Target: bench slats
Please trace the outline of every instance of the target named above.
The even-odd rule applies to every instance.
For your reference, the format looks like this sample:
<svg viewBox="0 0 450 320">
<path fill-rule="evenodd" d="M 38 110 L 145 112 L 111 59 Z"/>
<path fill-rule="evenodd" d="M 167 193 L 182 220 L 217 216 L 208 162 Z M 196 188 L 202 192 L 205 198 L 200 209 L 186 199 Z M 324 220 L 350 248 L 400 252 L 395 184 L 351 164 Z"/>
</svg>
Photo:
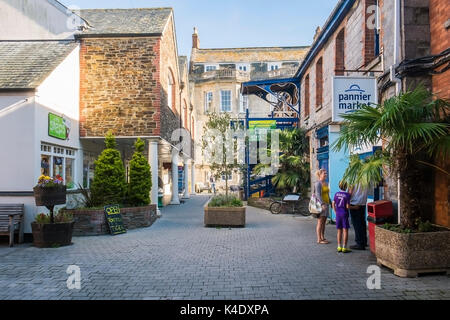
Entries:
<svg viewBox="0 0 450 320">
<path fill-rule="evenodd" d="M 24 211 L 24 204 L 0 204 L 0 234 L 8 234 L 10 238 L 9 241 L 10 247 L 12 247 L 14 243 L 14 235 L 15 231 L 19 231 L 19 243 L 23 243 L 23 233 Z M 14 214 L 12 221 L 12 228 L 10 228 L 10 214 Z"/>
</svg>

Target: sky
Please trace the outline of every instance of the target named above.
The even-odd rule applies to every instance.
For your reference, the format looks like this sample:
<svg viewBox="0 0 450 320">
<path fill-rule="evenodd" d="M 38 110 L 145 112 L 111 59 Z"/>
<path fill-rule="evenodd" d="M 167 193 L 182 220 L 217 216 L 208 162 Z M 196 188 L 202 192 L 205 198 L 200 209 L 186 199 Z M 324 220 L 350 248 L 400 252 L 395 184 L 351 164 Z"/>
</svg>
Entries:
<svg viewBox="0 0 450 320">
<path fill-rule="evenodd" d="M 179 55 L 190 55 L 192 44 L 192 35 L 194 26 L 198 28 L 201 48 L 229 48 L 275 46 L 307 46 L 312 43 L 316 28 L 324 24 L 339 0 L 203 0 L 202 0 L 58 0 L 66 6 L 74 5 L 83 9 L 98 8 L 138 8 L 161 7 L 172 7 L 174 11 Z"/>
</svg>

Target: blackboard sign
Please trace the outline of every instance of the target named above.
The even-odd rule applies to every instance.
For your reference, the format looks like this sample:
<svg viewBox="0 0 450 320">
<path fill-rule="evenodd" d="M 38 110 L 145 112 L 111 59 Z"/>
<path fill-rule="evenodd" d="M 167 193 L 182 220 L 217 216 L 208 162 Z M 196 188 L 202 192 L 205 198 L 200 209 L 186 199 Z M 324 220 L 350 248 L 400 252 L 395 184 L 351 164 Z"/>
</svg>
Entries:
<svg viewBox="0 0 450 320">
<path fill-rule="evenodd" d="M 120 209 L 119 205 L 110 205 L 104 207 L 106 218 L 111 234 L 114 235 L 122 234 L 127 232 L 124 226 L 122 216 L 120 213 Z"/>
</svg>

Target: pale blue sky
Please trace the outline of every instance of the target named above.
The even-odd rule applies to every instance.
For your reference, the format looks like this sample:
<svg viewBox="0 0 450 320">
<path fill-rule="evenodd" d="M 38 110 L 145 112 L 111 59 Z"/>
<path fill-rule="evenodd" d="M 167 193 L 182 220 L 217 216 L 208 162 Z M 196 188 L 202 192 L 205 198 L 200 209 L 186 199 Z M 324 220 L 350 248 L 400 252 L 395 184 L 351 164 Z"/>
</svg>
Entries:
<svg viewBox="0 0 450 320">
<path fill-rule="evenodd" d="M 132 8 L 155 7 L 174 7 L 179 54 L 189 56 L 192 42 L 191 38 L 194 25 L 199 29 L 200 44 L 201 48 L 255 47 L 264 46 L 296 46 L 311 45 L 316 27 L 323 25 L 339 0 L 281 0 L 277 1 L 271 0 L 211 0 L 59 0 L 66 6 L 75 5 L 81 8 Z"/>
</svg>

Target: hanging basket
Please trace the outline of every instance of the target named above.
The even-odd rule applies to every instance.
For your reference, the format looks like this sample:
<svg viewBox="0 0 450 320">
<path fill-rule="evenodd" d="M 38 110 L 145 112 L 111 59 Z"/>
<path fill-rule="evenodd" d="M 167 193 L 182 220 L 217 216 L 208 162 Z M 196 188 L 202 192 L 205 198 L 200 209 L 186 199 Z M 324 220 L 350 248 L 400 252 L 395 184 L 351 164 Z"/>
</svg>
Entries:
<svg viewBox="0 0 450 320">
<path fill-rule="evenodd" d="M 66 196 L 67 192 L 66 190 L 66 186 L 44 187 L 39 187 L 37 186 L 33 188 L 35 200 L 37 206 L 50 206 L 61 205 L 66 203 Z"/>
</svg>

